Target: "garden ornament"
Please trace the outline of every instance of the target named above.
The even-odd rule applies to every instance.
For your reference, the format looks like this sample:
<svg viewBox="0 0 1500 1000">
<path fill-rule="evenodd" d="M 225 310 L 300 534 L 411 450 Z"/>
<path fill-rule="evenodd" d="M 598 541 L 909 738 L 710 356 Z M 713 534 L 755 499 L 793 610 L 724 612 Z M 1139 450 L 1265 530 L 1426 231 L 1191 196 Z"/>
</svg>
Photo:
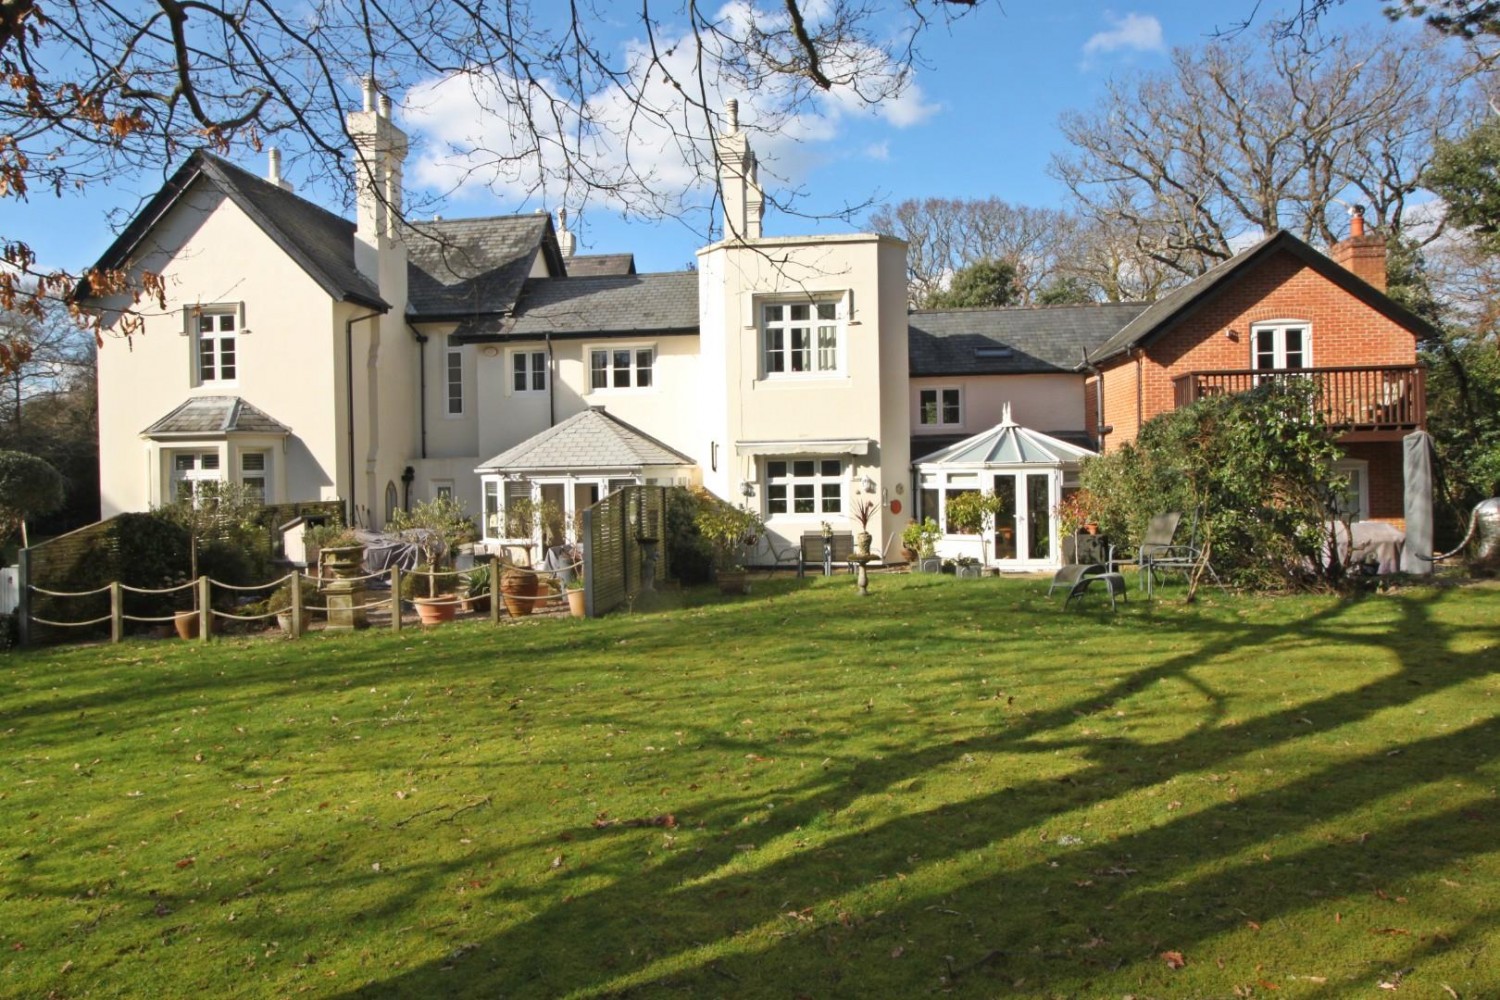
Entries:
<svg viewBox="0 0 1500 1000">
<path fill-rule="evenodd" d="M 1469 560 L 1472 570 L 1487 573 L 1500 572 L 1500 497 L 1493 497 L 1477 503 L 1471 514 L 1466 534 L 1461 542 L 1450 552 L 1432 556 L 1433 561 L 1448 559 L 1465 551 L 1472 542 L 1475 546 Z"/>
</svg>

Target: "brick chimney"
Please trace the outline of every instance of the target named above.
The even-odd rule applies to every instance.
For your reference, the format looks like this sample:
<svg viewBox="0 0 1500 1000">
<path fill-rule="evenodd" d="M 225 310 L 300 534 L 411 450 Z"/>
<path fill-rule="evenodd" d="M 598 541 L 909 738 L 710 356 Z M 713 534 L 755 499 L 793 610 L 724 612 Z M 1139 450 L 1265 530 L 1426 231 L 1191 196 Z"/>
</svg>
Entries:
<svg viewBox="0 0 1500 1000">
<path fill-rule="evenodd" d="M 1331 259 L 1380 291 L 1385 292 L 1387 288 L 1386 271 L 1386 238 L 1378 233 L 1366 233 L 1363 206 L 1353 206 L 1349 237 L 1333 245 L 1328 253 Z"/>
</svg>

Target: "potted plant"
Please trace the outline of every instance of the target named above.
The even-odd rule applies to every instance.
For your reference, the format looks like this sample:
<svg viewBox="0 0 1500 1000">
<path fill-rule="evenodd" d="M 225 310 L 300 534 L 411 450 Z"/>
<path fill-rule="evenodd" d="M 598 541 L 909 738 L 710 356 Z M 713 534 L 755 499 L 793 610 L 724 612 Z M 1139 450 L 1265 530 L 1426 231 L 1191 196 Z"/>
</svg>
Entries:
<svg viewBox="0 0 1500 1000">
<path fill-rule="evenodd" d="M 951 495 L 947 503 L 947 516 L 950 530 L 978 535 L 981 551 L 981 561 L 988 561 L 988 556 L 986 535 L 994 523 L 995 518 L 1004 506 L 1004 499 L 992 492 L 968 491 Z"/>
<path fill-rule="evenodd" d="M 452 555 L 460 545 L 477 539 L 477 532 L 462 503 L 450 497 L 442 496 L 415 504 L 410 511 L 396 510 L 389 526 L 418 547 L 423 562 L 412 571 L 414 588 L 420 579 L 420 595 L 413 589 L 411 598 L 424 625 L 452 620 L 459 603 L 452 567 Z M 402 597 L 408 596 L 408 586 L 403 580 Z"/>
<path fill-rule="evenodd" d="M 266 603 L 266 611 L 275 613 L 277 623 L 283 632 L 289 635 L 293 633 L 293 622 L 292 605 L 293 601 L 291 580 L 287 580 L 277 587 L 268 597 Z M 304 610 L 300 620 L 300 635 L 308 630 L 309 614 Z"/>
<path fill-rule="evenodd" d="M 1098 530 L 1097 520 L 1099 511 L 1098 498 L 1087 489 L 1079 489 L 1072 492 L 1061 501 L 1055 511 L 1061 532 L 1065 534 L 1071 534 L 1081 530 L 1091 534 L 1096 534 Z"/>
<path fill-rule="evenodd" d="M 755 545 L 766 526 L 758 514 L 745 506 L 735 506 L 711 495 L 701 499 L 695 522 L 701 536 L 708 540 L 714 551 L 717 578 L 721 592 L 727 594 L 741 594 L 749 592 L 747 575 L 744 568 L 744 557 L 749 548 Z"/>
<path fill-rule="evenodd" d="M 491 579 L 489 566 L 478 566 L 470 571 L 461 578 L 461 609 L 465 612 L 488 612 L 491 600 Z"/>
<path fill-rule="evenodd" d="M 960 556 L 953 559 L 954 573 L 957 578 L 979 578 L 982 574 L 979 560 L 971 556 Z"/>
<path fill-rule="evenodd" d="M 935 549 L 936 543 L 941 535 L 941 530 L 936 521 L 929 517 L 920 522 L 913 520 L 903 529 L 902 538 L 905 557 L 910 564 L 920 560 L 933 558 L 936 554 Z"/>
<path fill-rule="evenodd" d="M 316 550 L 317 577 L 321 578 L 326 575 L 336 579 L 350 580 L 362 575 L 364 546 L 352 529 L 336 524 L 313 526 L 304 532 L 304 542 L 310 550 Z"/>
<path fill-rule="evenodd" d="M 527 561 L 531 562 L 531 549 L 539 537 L 545 541 L 548 532 L 559 532 L 564 517 L 556 504 L 548 500 L 528 497 L 510 499 L 504 511 L 505 535 L 519 540 L 525 548 Z M 498 588 L 508 613 L 513 617 L 531 615 L 541 588 L 541 580 L 537 573 L 528 566 L 507 565 L 502 570 Z"/>
<path fill-rule="evenodd" d="M 859 529 L 855 537 L 855 555 L 869 555 L 872 536 L 868 529 L 868 524 L 877 508 L 876 501 L 866 499 L 854 502 L 850 516 L 858 525 Z"/>
<path fill-rule="evenodd" d="M 568 605 L 572 616 L 581 618 L 586 616 L 586 595 L 583 580 L 576 577 L 566 583 Z"/>
<path fill-rule="evenodd" d="M 258 498 L 239 484 L 220 481 L 199 482 L 195 494 L 182 497 L 161 509 L 168 519 L 182 526 L 188 533 L 192 609 L 174 613 L 174 623 L 177 634 L 184 639 L 198 638 L 202 619 L 197 582 L 199 575 L 200 552 L 207 543 L 221 541 L 236 545 L 246 545 L 260 529 L 256 519 L 264 507 Z"/>
</svg>

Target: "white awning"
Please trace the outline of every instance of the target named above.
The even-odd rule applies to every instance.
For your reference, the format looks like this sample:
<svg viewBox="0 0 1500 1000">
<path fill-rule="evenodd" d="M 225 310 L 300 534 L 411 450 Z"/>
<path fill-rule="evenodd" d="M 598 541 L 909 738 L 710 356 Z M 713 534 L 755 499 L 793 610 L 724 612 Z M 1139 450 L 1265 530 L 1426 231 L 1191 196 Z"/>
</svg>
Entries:
<svg viewBox="0 0 1500 1000">
<path fill-rule="evenodd" d="M 837 454 L 868 455 L 874 440 L 867 438 L 822 438 L 814 439 L 743 441 L 736 443 L 736 453 L 742 456 L 823 455 Z"/>
</svg>

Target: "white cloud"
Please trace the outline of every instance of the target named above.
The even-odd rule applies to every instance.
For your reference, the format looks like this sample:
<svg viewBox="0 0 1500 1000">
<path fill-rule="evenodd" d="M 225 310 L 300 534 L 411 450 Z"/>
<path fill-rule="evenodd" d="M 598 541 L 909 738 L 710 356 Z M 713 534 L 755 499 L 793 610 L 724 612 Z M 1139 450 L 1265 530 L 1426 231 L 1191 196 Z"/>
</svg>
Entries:
<svg viewBox="0 0 1500 1000">
<path fill-rule="evenodd" d="M 550 208 L 565 200 L 570 208 L 601 200 L 611 208 L 642 207 L 646 198 L 676 203 L 701 200 L 711 181 L 711 159 L 702 112 L 689 108 L 658 67 L 635 94 L 611 85 L 590 96 L 584 119 L 573 109 L 561 111 L 541 92 L 495 70 L 428 79 L 408 91 L 401 120 L 415 140 L 406 175 L 410 182 L 465 200 L 500 197 L 496 211 L 524 210 L 540 200 Z M 871 104 L 848 86 L 835 86 L 786 112 L 785 93 L 768 84 L 752 89 L 737 83 L 731 71 L 722 69 L 706 76 L 706 102 L 717 110 L 736 97 L 769 190 L 796 186 L 814 165 L 848 152 L 837 145 L 854 121 L 873 118 L 888 128 L 904 129 L 925 121 L 939 110 L 910 78 L 897 96 Z M 852 48 L 824 64 L 831 77 L 856 66 L 865 88 L 873 80 L 896 81 L 898 69 L 875 50 Z M 676 43 L 658 37 L 656 49 L 670 75 L 680 81 L 696 81 L 695 45 L 685 36 Z M 721 10 L 722 23 L 761 24 L 785 13 L 757 11 L 741 1 Z M 632 42 L 623 49 L 624 64 L 646 66 L 649 54 L 641 42 Z M 571 152 L 581 152 L 590 178 L 600 182 L 591 188 L 580 180 Z M 878 138 L 867 143 L 871 156 L 885 155 Z M 538 124 L 542 142 L 534 141 L 532 123 Z M 553 91 L 552 81 L 542 80 L 540 86 Z"/>
<path fill-rule="evenodd" d="M 869 144 L 864 149 L 864 155 L 869 159 L 880 161 L 885 161 L 889 160 L 890 152 L 888 141 L 881 141 L 881 142 Z"/>
<path fill-rule="evenodd" d="M 1122 17 L 1107 15 L 1112 24 L 1111 29 L 1095 33 L 1084 43 L 1083 50 L 1085 55 L 1107 54 L 1123 50 L 1141 52 L 1158 52 L 1166 50 L 1161 24 L 1155 16 L 1129 13 Z"/>
</svg>

